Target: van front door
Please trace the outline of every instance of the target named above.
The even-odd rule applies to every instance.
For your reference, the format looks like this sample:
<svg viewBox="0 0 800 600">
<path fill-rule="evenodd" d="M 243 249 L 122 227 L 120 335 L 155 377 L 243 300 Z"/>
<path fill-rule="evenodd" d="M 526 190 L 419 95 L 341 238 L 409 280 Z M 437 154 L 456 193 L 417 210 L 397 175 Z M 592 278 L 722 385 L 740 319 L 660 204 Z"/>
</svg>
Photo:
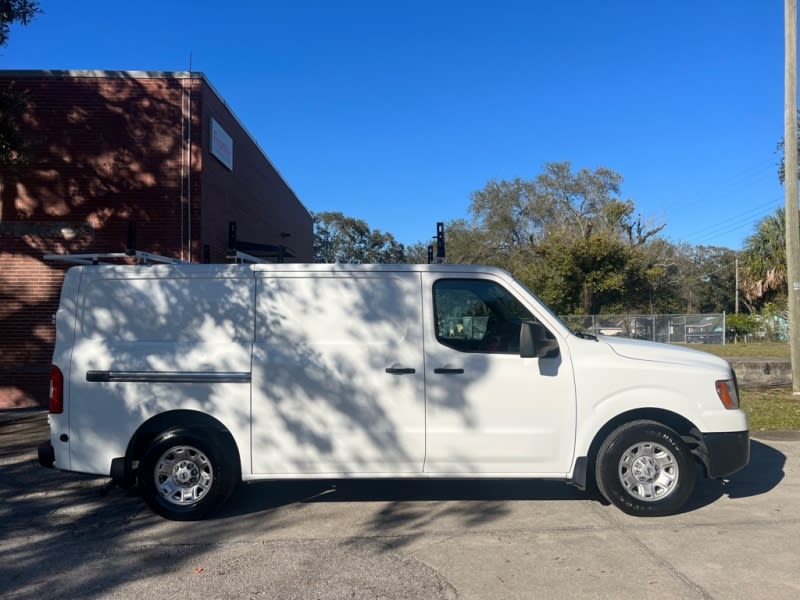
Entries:
<svg viewBox="0 0 800 600">
<path fill-rule="evenodd" d="M 424 378 L 422 344 L 421 275 L 406 271 L 321 271 L 273 273 L 256 271 L 256 318 L 252 365 L 252 452 L 254 473 L 275 475 L 421 473 L 425 446 Z"/>
<path fill-rule="evenodd" d="M 425 347 L 427 422 L 425 473 L 475 473 L 503 475 L 526 473 L 564 475 L 570 468 L 573 452 L 576 404 L 570 357 L 563 347 L 556 357 L 522 359 L 519 354 L 519 332 L 522 321 L 536 321 L 534 306 L 510 292 L 501 280 L 488 275 L 483 279 L 427 273 L 423 277 L 425 321 Z"/>
</svg>

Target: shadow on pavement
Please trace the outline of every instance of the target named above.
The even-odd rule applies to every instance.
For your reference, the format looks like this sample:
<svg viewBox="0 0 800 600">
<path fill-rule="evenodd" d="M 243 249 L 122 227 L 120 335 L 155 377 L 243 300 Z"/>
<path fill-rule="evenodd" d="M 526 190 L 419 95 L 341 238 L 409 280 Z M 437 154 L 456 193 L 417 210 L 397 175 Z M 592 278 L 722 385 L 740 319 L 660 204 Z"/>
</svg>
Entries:
<svg viewBox="0 0 800 600">
<path fill-rule="evenodd" d="M 478 503 L 520 500 L 572 500 L 587 499 L 587 494 L 563 482 L 530 480 L 405 480 L 361 479 L 357 480 L 277 482 L 262 482 L 241 485 L 227 505 L 219 514 L 217 518 L 227 518 L 260 512 L 299 502 L 419 502 L 474 501 Z"/>
<path fill-rule="evenodd" d="M 403 532 L 408 540 L 421 535 L 441 517 L 457 528 L 490 523 L 510 515 L 509 501 L 583 501 L 595 498 L 562 482 L 526 480 L 380 480 L 265 482 L 241 486 L 226 508 L 210 523 L 167 523 L 149 512 L 136 493 L 115 488 L 104 495 L 107 479 L 45 469 L 37 465 L 35 447 L 47 438 L 46 416 L 39 414 L 0 423 L 0 521 L 4 530 L 0 540 L 0 597 L 12 597 L 16 600 L 34 600 L 51 595 L 53 582 L 59 581 L 61 597 L 103 597 L 130 581 L 151 577 L 158 578 L 177 569 L 191 569 L 195 556 L 206 551 L 210 539 L 219 544 L 255 527 L 264 538 L 311 515 L 324 528 L 333 511 L 277 511 L 271 509 L 312 504 L 321 506 L 352 502 L 354 511 L 362 510 L 357 503 L 380 502 L 384 505 L 364 511 L 360 534 L 388 536 Z M 726 481 L 700 480 L 687 510 L 694 510 L 712 504 L 721 497 L 746 498 L 768 493 L 783 481 L 786 456 L 772 446 L 752 440 L 750 465 Z M 128 539 L 136 551 L 123 561 L 115 551 Z M 165 539 L 181 540 L 181 544 L 161 545 Z M 80 564 L 80 576 L 69 577 Z"/>
<path fill-rule="evenodd" d="M 751 440 L 751 452 L 749 464 L 745 468 L 726 479 L 712 480 L 700 479 L 694 494 L 683 512 L 688 512 L 711 504 L 723 496 L 727 496 L 732 499 L 751 497 L 767 493 L 776 487 L 784 477 L 784 466 L 786 462 L 786 456 L 774 448 L 756 440 Z"/>
<path fill-rule="evenodd" d="M 584 492 L 564 482 L 557 481 L 516 479 L 512 480 L 399 480 L 367 479 L 330 481 L 262 482 L 242 485 L 218 518 L 226 518 L 256 513 L 295 503 L 322 502 L 389 502 L 476 501 L 476 512 L 481 512 L 480 502 L 526 500 L 532 501 L 593 499 L 608 504 L 595 492 Z M 784 477 L 785 455 L 771 446 L 752 439 L 750 462 L 745 468 L 727 479 L 706 479 L 698 470 L 698 481 L 694 494 L 682 512 L 689 512 L 710 505 L 724 496 L 731 498 L 746 498 L 767 493 L 776 487 Z"/>
</svg>

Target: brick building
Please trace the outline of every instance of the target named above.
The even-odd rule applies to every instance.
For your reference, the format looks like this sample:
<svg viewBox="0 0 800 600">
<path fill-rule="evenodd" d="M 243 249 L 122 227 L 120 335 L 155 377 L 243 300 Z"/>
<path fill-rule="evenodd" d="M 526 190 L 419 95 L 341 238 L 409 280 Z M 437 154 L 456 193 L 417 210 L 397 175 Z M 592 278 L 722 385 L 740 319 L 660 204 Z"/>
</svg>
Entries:
<svg viewBox="0 0 800 600">
<path fill-rule="evenodd" d="M 0 408 L 46 404 L 49 366 L 54 340 L 53 315 L 56 309 L 65 266 L 42 260 L 47 253 L 123 252 L 134 243 L 136 249 L 194 262 L 227 262 L 230 248 L 230 224 L 235 223 L 235 248 L 274 261 L 311 262 L 313 254 L 312 217 L 202 73 L 109 72 L 105 71 L 0 71 L 0 88 L 24 95 L 27 107 L 17 126 L 25 142 L 25 164 L 14 168 L 0 167 Z"/>
</svg>

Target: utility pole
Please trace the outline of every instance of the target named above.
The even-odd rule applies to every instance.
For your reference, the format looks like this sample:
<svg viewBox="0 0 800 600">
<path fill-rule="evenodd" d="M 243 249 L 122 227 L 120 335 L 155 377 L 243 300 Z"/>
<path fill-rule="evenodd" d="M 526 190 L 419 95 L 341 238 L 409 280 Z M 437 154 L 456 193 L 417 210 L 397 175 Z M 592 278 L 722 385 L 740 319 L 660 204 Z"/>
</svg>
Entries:
<svg viewBox="0 0 800 600">
<path fill-rule="evenodd" d="M 736 254 L 735 261 L 735 314 L 739 314 L 739 261 L 738 254 Z"/>
<path fill-rule="evenodd" d="M 786 247 L 790 340 L 793 390 L 793 395 L 800 395 L 800 216 L 798 212 L 798 152 L 797 129 L 797 0 L 785 0 L 785 105 L 784 109 L 785 130 L 784 135 L 785 145 L 785 193 Z"/>
</svg>

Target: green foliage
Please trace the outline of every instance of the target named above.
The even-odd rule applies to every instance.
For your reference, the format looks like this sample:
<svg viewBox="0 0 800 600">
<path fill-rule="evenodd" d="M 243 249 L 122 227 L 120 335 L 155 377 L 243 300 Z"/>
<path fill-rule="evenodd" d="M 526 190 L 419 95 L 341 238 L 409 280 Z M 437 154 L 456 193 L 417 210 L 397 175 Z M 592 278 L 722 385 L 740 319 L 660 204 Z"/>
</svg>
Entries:
<svg viewBox="0 0 800 600">
<path fill-rule="evenodd" d="M 405 258 L 407 263 L 412 264 L 426 264 L 428 261 L 428 246 L 420 242 L 415 243 L 405 247 Z"/>
<path fill-rule="evenodd" d="M 685 244 L 674 248 L 672 258 L 673 266 L 671 278 L 674 283 L 680 310 L 673 312 L 701 313 L 718 312 L 734 313 L 735 308 L 735 265 L 736 253 L 730 249 L 712 246 L 692 246 Z"/>
<path fill-rule="evenodd" d="M 607 168 L 573 170 L 569 162 L 545 163 L 542 173 L 530 180 L 490 181 L 483 189 L 473 193 L 470 207 L 471 221 L 454 221 L 447 225 L 447 262 L 488 263 L 507 269 L 541 296 L 544 301 L 560 314 L 605 312 L 627 308 L 650 309 L 661 296 L 658 292 L 667 270 L 661 259 L 662 246 L 655 237 L 664 226 L 652 226 L 636 215 L 633 201 L 619 197 L 623 176 Z"/>
<path fill-rule="evenodd" d="M 659 236 L 664 226 L 644 219 L 637 212 L 633 200 L 621 197 L 622 175 L 606 168 L 574 170 L 569 162 L 546 163 L 540 173 L 531 179 L 493 180 L 472 194 L 468 218 L 446 222 L 447 263 L 491 264 L 506 269 L 534 291 L 559 314 L 734 312 L 735 288 L 735 252 L 724 247 L 676 245 Z M 427 241 L 404 248 L 389 234 L 370 230 L 365 222 L 336 213 L 319 213 L 315 218 L 315 251 L 318 262 L 427 262 Z M 782 297 L 778 291 L 763 301 Z"/>
<path fill-rule="evenodd" d="M 752 315 L 741 313 L 735 313 L 733 314 L 726 315 L 726 326 L 727 330 L 732 332 L 737 336 L 744 336 L 752 334 L 755 332 L 758 325 L 756 320 Z"/>
<path fill-rule="evenodd" d="M 10 31 L 10 25 L 14 23 L 18 23 L 22 25 L 26 25 L 38 14 L 42 12 L 37 1 L 33 0 L 0 0 L 0 46 L 4 46 L 7 44 Z"/>
<path fill-rule="evenodd" d="M 759 223 L 755 232 L 746 239 L 744 249 L 741 256 L 742 278 L 742 288 L 748 301 L 756 307 L 787 293 L 787 281 L 785 239 L 785 213 L 783 208 L 778 208 L 774 214 L 766 217 Z"/>
<path fill-rule="evenodd" d="M 532 259 L 528 268 L 518 273 L 524 282 L 539 293 L 544 301 L 560 314 L 595 314 L 599 312 L 612 312 L 623 305 L 624 295 L 638 275 L 636 268 L 630 264 L 632 257 L 630 251 L 620 240 L 598 234 L 575 239 L 553 233 L 532 248 Z"/>
<path fill-rule="evenodd" d="M 365 221 L 346 216 L 339 212 L 319 212 L 314 215 L 313 227 L 314 231 L 314 261 L 320 263 L 401 263 L 406 261 L 404 246 L 388 233 L 370 229 Z"/>
<path fill-rule="evenodd" d="M 591 170 L 584 168 L 574 173 L 570 161 L 545 163 L 542 173 L 531 180 L 491 181 L 483 189 L 473 193 L 470 211 L 472 218 L 471 226 L 483 232 L 496 248 L 524 247 L 537 242 L 553 233 L 567 234 L 587 238 L 597 233 L 618 237 L 630 245 L 641 245 L 661 230 L 663 226 L 652 226 L 642 221 L 640 216 L 634 217 L 634 202 L 619 197 L 622 175 L 604 167 Z"/>
<path fill-rule="evenodd" d="M 573 170 L 569 162 L 546 163 L 541 173 L 531 179 L 491 180 L 484 188 L 473 193 L 469 210 L 472 219 L 447 222 L 447 261 L 453 263 L 484 263 L 506 268 L 527 285 L 559 314 L 627 312 L 654 313 L 710 312 L 733 312 L 735 296 L 735 252 L 726 248 L 673 244 L 659 236 L 664 226 L 644 219 L 636 211 L 634 201 L 621 197 L 622 175 L 606 168 Z"/>
<path fill-rule="evenodd" d="M 26 95 L 10 89 L 0 91 L 0 167 L 12 167 L 21 165 L 25 163 L 24 140 L 18 129 L 18 124 L 22 119 L 27 106 Z"/>
<path fill-rule="evenodd" d="M 773 302 L 768 302 L 763 305 L 758 316 L 758 332 L 765 340 L 774 341 L 788 341 L 789 327 L 789 317 L 788 296 L 783 296 L 778 298 Z"/>
<path fill-rule="evenodd" d="M 25 94 L 10 89 L 0 90 L 0 167 L 12 167 L 21 165 L 25 163 L 24 142 L 18 130 L 18 124 L 24 114 L 27 104 Z M 10 29 L 10 25 L 16 23 L 27 25 L 33 17 L 42 12 L 37 2 L 33 0 L 0 0 L 0 47 L 7 45 Z"/>
</svg>

